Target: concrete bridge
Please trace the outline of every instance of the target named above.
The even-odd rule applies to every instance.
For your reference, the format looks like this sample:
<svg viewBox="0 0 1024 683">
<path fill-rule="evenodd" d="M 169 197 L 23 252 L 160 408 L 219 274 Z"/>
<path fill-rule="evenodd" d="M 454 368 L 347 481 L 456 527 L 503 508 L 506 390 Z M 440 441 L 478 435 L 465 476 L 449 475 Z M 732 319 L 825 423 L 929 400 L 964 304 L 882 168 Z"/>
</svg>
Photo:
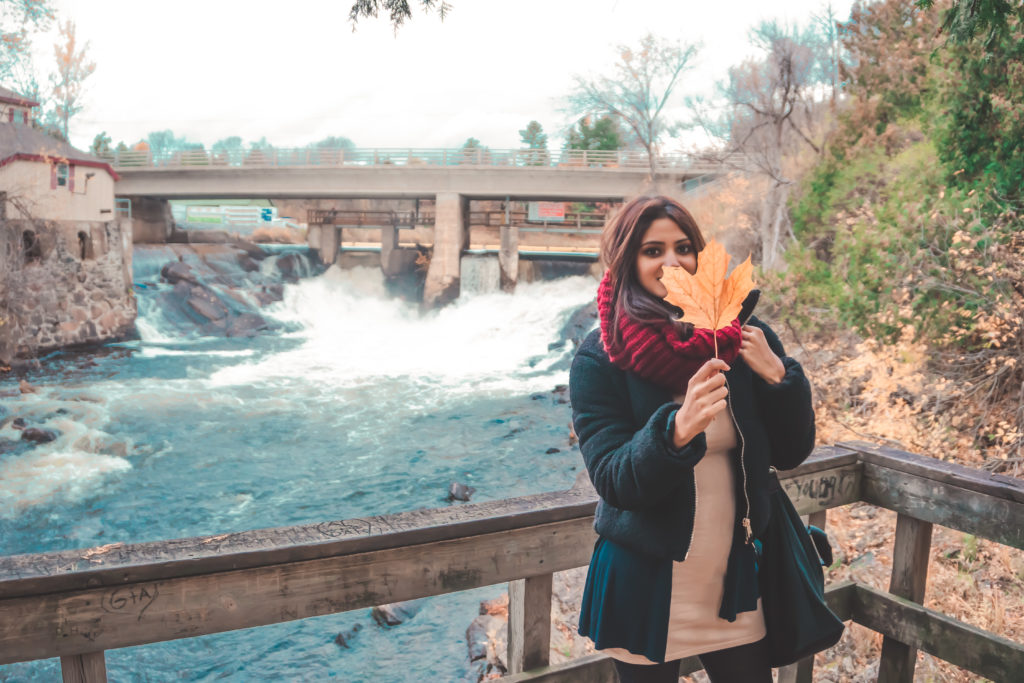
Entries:
<svg viewBox="0 0 1024 683">
<path fill-rule="evenodd" d="M 735 164 L 711 164 L 684 155 L 662 156 L 651 161 L 644 152 L 569 150 L 553 154 L 543 150 L 435 149 L 301 149 L 213 151 L 193 150 L 157 156 L 147 151 L 121 151 L 108 158 L 121 177 L 115 188 L 116 196 L 131 199 L 136 232 L 169 234 L 171 226 L 168 199 L 229 198 L 304 199 L 331 198 L 373 198 L 432 199 L 434 203 L 434 250 L 427 276 L 424 298 L 428 305 L 443 304 L 459 295 L 460 257 L 468 245 L 469 207 L 470 200 L 532 200 L 617 202 L 643 192 L 676 193 L 689 182 L 722 174 Z M 518 231 L 512 225 L 502 226 L 500 256 L 503 286 L 514 286 L 518 259 Z M 326 263 L 333 263 L 341 242 L 340 226 L 319 225 L 310 231 L 310 239 L 320 251 Z M 397 245 L 395 231 L 382 228 L 382 265 L 386 270 Z"/>
</svg>

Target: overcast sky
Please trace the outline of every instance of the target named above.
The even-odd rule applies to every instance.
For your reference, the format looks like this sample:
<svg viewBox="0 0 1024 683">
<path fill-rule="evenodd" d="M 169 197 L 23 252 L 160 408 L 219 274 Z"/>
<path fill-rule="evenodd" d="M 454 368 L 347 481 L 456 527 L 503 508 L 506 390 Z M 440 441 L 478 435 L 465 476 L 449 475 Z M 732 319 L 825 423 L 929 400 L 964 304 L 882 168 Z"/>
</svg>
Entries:
<svg viewBox="0 0 1024 683">
<path fill-rule="evenodd" d="M 71 122 L 73 144 L 86 149 L 99 131 L 130 144 L 154 130 L 168 129 L 207 145 L 233 134 L 249 141 L 265 137 L 276 146 L 299 146 L 333 135 L 346 136 L 362 147 L 457 147 L 471 135 L 492 148 L 519 148 L 519 130 L 536 118 L 555 141 L 568 121 L 560 110 L 574 74 L 597 74 L 615 61 L 614 44 L 634 43 L 648 31 L 673 40 L 703 44 L 694 69 L 685 75 L 679 94 L 708 92 L 729 66 L 754 53 L 748 41 L 748 28 L 766 17 L 803 22 L 824 8 L 826 0 L 728 0 L 693 2 L 674 0 L 450 0 L 454 8 L 445 21 L 419 12 L 396 35 L 385 19 L 361 20 L 354 34 L 347 17 L 351 1 L 178 0 L 169 4 L 140 0 L 56 0 L 60 19 L 72 19 L 98 68 L 86 83 L 86 108 Z M 55 34 L 36 36 L 38 71 L 50 70 Z M 836 0 L 832 4 L 840 18 L 848 16 L 851 0 Z"/>
</svg>

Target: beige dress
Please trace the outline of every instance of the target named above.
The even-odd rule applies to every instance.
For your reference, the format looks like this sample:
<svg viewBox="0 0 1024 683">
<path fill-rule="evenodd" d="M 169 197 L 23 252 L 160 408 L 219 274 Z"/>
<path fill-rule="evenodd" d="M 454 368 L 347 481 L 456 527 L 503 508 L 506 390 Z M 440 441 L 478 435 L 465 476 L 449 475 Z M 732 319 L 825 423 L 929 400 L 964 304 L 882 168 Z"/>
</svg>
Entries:
<svg viewBox="0 0 1024 683">
<path fill-rule="evenodd" d="M 708 451 L 695 468 L 697 503 L 692 542 L 685 562 L 673 562 L 672 587 L 665 661 L 676 659 L 755 642 L 763 638 L 766 633 L 760 599 L 756 611 L 739 613 L 732 623 L 718 617 L 724 590 L 724 579 L 731 545 L 736 506 L 733 470 L 729 460 L 738 456 L 739 447 L 731 410 L 728 406 L 711 421 L 705 432 Z M 650 659 L 621 648 L 609 648 L 601 651 L 620 661 L 636 664 L 655 664 Z"/>
</svg>

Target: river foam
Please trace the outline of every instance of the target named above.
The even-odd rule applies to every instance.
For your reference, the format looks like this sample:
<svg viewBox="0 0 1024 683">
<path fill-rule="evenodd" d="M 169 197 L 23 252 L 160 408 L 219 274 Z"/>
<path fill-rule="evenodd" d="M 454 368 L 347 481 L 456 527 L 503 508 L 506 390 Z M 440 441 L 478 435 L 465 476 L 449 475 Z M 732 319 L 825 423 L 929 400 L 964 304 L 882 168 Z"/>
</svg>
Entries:
<svg viewBox="0 0 1024 683">
<path fill-rule="evenodd" d="M 299 376 L 310 382 L 342 386 L 363 385 L 378 378 L 404 378 L 428 391 L 462 392 L 531 391 L 565 380 L 565 370 L 552 371 L 568 351 L 550 349 L 561 326 L 572 312 L 593 298 L 594 284 L 591 278 L 581 277 L 521 285 L 514 294 L 496 292 L 463 298 L 440 310 L 421 314 L 417 306 L 388 297 L 380 271 L 368 269 L 341 270 L 333 267 L 323 275 L 286 288 L 284 301 L 266 311 L 282 322 L 298 326 L 303 344 L 297 349 L 257 361 L 221 369 L 209 379 L 214 386 L 275 382 Z"/>
</svg>

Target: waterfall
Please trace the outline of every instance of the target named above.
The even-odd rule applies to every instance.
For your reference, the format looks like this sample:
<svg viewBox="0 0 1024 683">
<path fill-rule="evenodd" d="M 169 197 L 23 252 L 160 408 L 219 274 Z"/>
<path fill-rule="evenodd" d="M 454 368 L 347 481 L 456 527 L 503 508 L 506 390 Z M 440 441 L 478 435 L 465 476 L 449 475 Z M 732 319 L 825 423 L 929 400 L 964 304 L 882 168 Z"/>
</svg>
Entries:
<svg viewBox="0 0 1024 683">
<path fill-rule="evenodd" d="M 461 275 L 460 292 L 461 296 L 485 294 L 500 291 L 500 267 L 497 255 L 484 255 L 468 254 L 461 257 Z"/>
</svg>

